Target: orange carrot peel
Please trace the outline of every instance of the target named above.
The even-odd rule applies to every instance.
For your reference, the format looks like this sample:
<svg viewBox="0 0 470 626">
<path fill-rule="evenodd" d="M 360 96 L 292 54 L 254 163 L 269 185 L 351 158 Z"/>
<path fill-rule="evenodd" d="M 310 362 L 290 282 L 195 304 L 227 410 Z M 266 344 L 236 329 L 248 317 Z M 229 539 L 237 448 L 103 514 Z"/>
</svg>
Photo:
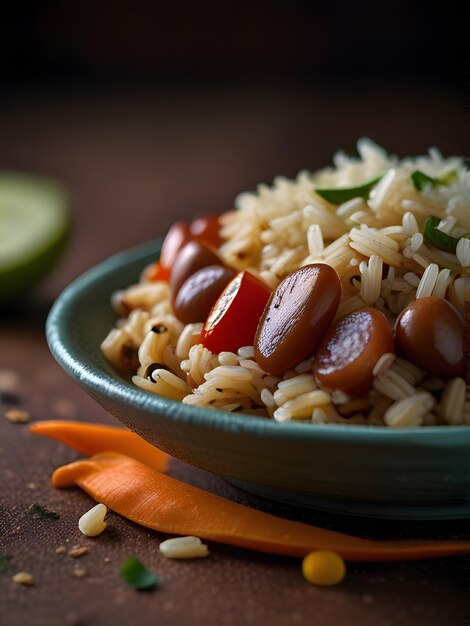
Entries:
<svg viewBox="0 0 470 626">
<path fill-rule="evenodd" d="M 141 525 L 164 533 L 197 536 L 203 539 L 274 554 L 302 557 L 314 550 L 332 550 L 348 561 L 388 561 L 421 559 L 470 553 L 470 541 L 379 541 L 363 539 L 281 518 L 233 502 L 177 480 L 157 471 L 134 459 L 116 453 L 100 453 L 90 459 L 78 461 L 57 469 L 52 476 L 52 484 L 59 488 L 77 485 L 97 501 L 103 503 L 112 510 Z"/>
<path fill-rule="evenodd" d="M 166 472 L 172 457 L 149 443 L 128 429 L 74 421 L 51 420 L 36 422 L 30 425 L 30 431 L 35 434 L 42 435 L 52 438 L 78 451 L 87 456 L 92 456 L 98 453 L 109 451 L 124 454 L 135 459 L 156 470 Z"/>
</svg>

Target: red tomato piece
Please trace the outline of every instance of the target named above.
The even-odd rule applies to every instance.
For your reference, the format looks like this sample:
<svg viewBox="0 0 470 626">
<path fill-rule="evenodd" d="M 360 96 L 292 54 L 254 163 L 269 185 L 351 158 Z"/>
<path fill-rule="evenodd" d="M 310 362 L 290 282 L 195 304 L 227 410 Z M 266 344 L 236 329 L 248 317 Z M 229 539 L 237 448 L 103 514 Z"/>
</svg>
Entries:
<svg viewBox="0 0 470 626">
<path fill-rule="evenodd" d="M 236 352 L 240 347 L 253 345 L 255 335 L 259 320 L 271 295 L 271 289 L 262 281 L 246 270 L 238 274 L 226 287 L 213 307 L 205 323 L 201 336 L 201 343 L 208 349 L 214 353 L 219 353 L 223 351 L 229 351 Z"/>
<path fill-rule="evenodd" d="M 195 240 L 205 242 L 218 248 L 223 240 L 219 233 L 220 229 L 219 215 L 211 215 L 209 216 L 202 216 L 192 221 L 189 228 L 192 236 Z"/>
<path fill-rule="evenodd" d="M 146 270 L 146 278 L 150 281 L 164 281 L 168 282 L 170 275 L 170 270 L 162 265 L 160 261 L 156 261 L 149 269 L 147 274 Z"/>
</svg>

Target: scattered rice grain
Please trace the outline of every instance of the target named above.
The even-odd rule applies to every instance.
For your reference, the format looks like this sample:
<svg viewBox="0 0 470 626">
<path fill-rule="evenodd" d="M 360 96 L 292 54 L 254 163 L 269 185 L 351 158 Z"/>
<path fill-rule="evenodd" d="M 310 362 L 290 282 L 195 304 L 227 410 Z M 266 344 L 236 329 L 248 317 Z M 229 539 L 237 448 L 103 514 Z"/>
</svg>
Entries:
<svg viewBox="0 0 470 626">
<path fill-rule="evenodd" d="M 107 507 L 103 504 L 99 503 L 80 517 L 78 524 L 79 530 L 85 535 L 91 537 L 97 536 L 103 532 L 108 524 L 105 521 L 105 517 L 108 511 Z"/>
<path fill-rule="evenodd" d="M 4 417 L 12 423 L 27 423 L 30 419 L 30 414 L 27 410 L 14 409 L 10 409 L 4 412 Z"/>
<path fill-rule="evenodd" d="M 192 536 L 185 537 L 179 537 L 163 541 L 159 545 L 159 550 L 161 554 L 167 558 L 180 559 L 189 559 L 200 558 L 209 556 L 209 551 L 207 545 L 202 543 L 200 538 Z"/>
<path fill-rule="evenodd" d="M 68 551 L 68 556 L 72 557 L 73 558 L 79 558 L 89 552 L 89 548 L 85 546 L 74 546 L 73 548 Z"/>
<path fill-rule="evenodd" d="M 17 573 L 12 577 L 12 581 L 16 584 L 27 586 L 34 586 L 35 582 L 34 578 L 33 577 L 30 573 L 23 571 Z"/>
<path fill-rule="evenodd" d="M 76 566 L 73 571 L 74 576 L 78 578 L 82 578 L 86 576 L 87 576 L 88 573 L 86 569 L 82 567 L 78 566 Z"/>
</svg>

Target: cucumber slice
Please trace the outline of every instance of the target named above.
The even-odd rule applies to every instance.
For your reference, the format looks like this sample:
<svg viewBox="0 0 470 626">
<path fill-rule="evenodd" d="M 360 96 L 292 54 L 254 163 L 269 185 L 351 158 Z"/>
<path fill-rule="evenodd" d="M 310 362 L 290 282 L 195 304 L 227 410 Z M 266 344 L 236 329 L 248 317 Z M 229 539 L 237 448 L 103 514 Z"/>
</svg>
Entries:
<svg viewBox="0 0 470 626">
<path fill-rule="evenodd" d="M 373 178 L 361 184 L 354 186 L 343 188 L 319 188 L 315 189 L 315 192 L 324 199 L 333 204 L 341 204 L 349 200 L 360 197 L 367 200 L 372 189 L 378 183 L 382 177 L 382 175 Z"/>
<path fill-rule="evenodd" d="M 67 198 L 64 190 L 59 184 L 43 178 L 6 171 L 0 171 L 0 304 L 9 301 L 24 292 L 50 269 L 59 256 L 65 242 L 69 226 L 69 216 L 67 206 Z"/>
</svg>

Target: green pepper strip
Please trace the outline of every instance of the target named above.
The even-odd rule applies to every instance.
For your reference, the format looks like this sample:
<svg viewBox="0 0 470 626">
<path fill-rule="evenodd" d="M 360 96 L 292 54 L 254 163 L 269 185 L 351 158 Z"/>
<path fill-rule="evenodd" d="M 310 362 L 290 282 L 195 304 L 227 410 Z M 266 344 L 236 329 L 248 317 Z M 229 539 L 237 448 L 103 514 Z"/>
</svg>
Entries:
<svg viewBox="0 0 470 626">
<path fill-rule="evenodd" d="M 425 224 L 423 233 L 424 239 L 436 247 L 442 250 L 456 254 L 455 253 L 459 239 L 451 236 L 441 231 L 437 228 L 440 222 L 440 219 L 430 215 Z"/>
<path fill-rule="evenodd" d="M 340 204 L 354 198 L 360 197 L 364 199 L 368 199 L 371 190 L 379 181 L 382 177 L 382 175 L 373 178 L 359 185 L 343 188 L 319 188 L 315 189 L 315 193 L 332 204 Z"/>
<path fill-rule="evenodd" d="M 444 176 L 437 178 L 431 177 L 419 170 L 417 170 L 411 174 L 411 179 L 416 189 L 421 192 L 425 185 L 430 185 L 433 187 L 442 186 L 440 185 L 446 186 L 451 184 L 457 180 L 457 174 L 455 171 L 451 171 Z"/>
</svg>

